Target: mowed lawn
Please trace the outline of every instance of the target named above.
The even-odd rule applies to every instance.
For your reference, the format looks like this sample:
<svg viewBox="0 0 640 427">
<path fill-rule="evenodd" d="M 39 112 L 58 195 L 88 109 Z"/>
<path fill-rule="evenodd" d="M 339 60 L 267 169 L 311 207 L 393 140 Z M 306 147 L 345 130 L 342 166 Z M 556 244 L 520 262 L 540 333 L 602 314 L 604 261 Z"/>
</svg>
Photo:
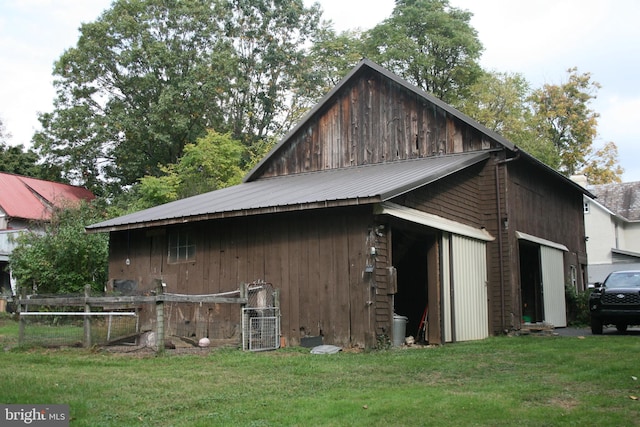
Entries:
<svg viewBox="0 0 640 427">
<path fill-rule="evenodd" d="M 43 404 L 70 404 L 71 426 L 444 426 L 548 426 L 565 425 L 588 426 L 623 426 L 640 425 L 640 365 L 640 335 L 587 336 L 583 337 L 493 337 L 482 341 L 451 344 L 440 347 L 359 352 L 346 351 L 333 355 L 310 355 L 309 349 L 287 348 L 270 352 L 253 353 L 232 349 L 210 350 L 194 355 L 113 354 L 94 349 L 5 349 L 0 355 L 0 403 Z M 0 325 L 0 344 L 14 343 L 17 326 Z"/>
</svg>

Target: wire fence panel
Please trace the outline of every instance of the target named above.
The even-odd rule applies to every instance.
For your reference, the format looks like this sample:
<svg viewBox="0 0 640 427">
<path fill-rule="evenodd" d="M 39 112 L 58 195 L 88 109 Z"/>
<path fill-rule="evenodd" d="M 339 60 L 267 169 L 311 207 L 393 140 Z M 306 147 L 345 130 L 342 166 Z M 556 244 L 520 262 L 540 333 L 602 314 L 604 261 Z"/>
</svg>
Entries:
<svg viewBox="0 0 640 427">
<path fill-rule="evenodd" d="M 243 350 L 257 351 L 274 350 L 280 347 L 280 314 L 279 309 L 275 308 L 260 309 L 250 308 L 243 308 Z"/>
<path fill-rule="evenodd" d="M 207 337 L 213 341 L 222 340 L 234 341 L 236 345 L 240 343 L 240 330 L 241 316 L 239 304 L 199 303 L 166 302 L 164 308 L 166 335 L 184 338 L 192 338 L 196 339 Z"/>
<path fill-rule="evenodd" d="M 280 312 L 276 304 L 277 296 L 272 284 L 260 281 L 247 285 L 247 305 L 242 310 L 242 332 L 243 350 L 257 351 L 274 350 L 280 347 Z"/>
<path fill-rule="evenodd" d="M 207 346 L 240 346 L 248 350 L 265 350 L 279 348 L 280 328 L 279 294 L 270 283 L 259 281 L 248 284 L 242 284 L 239 289 L 221 293 L 200 295 L 165 293 L 161 282 L 155 290 L 95 295 L 87 288 L 84 295 L 29 295 L 18 300 L 18 310 L 20 314 L 20 344 L 48 346 L 82 346 L 124 344 L 134 343 L 139 347 L 154 347 L 160 352 L 167 348 L 183 349 L 190 346 L 198 347 L 203 338 L 207 338 Z"/>
<path fill-rule="evenodd" d="M 26 312 L 20 313 L 20 344 L 45 346 L 46 347 L 71 346 L 84 346 L 101 345 L 111 343 L 129 338 L 133 340 L 139 331 L 138 315 L 133 312 L 61 312 Z"/>
</svg>

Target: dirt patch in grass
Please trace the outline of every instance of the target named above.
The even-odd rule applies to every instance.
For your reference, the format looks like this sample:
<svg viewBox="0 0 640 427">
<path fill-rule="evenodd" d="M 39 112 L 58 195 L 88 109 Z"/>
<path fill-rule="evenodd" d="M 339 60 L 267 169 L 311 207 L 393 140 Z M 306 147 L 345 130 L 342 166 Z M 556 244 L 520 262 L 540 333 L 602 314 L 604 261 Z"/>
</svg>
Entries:
<svg viewBox="0 0 640 427">
<path fill-rule="evenodd" d="M 580 403 L 575 399 L 570 397 L 566 397 L 558 396 L 550 400 L 550 404 L 565 410 L 571 410 L 577 407 Z"/>
</svg>

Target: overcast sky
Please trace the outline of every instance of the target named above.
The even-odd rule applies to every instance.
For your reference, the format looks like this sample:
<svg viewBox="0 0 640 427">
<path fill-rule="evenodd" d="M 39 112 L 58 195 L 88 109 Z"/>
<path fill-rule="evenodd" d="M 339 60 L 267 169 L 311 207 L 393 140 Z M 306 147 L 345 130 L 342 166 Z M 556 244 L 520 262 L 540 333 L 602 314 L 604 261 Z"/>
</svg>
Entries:
<svg viewBox="0 0 640 427">
<path fill-rule="evenodd" d="M 471 22 L 485 48 L 481 62 L 484 68 L 497 71 L 522 73 L 535 89 L 545 83 L 558 84 L 566 82 L 568 68 L 576 66 L 579 72 L 591 72 L 593 80 L 603 85 L 592 108 L 600 114 L 596 146 L 612 140 L 617 144 L 625 182 L 640 181 L 640 128 L 637 124 L 640 107 L 640 25 L 636 22 L 640 16 L 640 0 L 530 0 L 524 1 L 502 0 L 449 0 L 452 6 L 468 10 L 475 14 Z M 111 0 L 0 0 L 0 116 L 12 138 L 8 142 L 29 146 L 31 137 L 38 126 L 37 113 L 51 111 L 54 92 L 51 73 L 54 61 L 68 48 L 76 45 L 80 23 L 93 21 L 111 4 Z M 353 28 L 370 28 L 390 15 L 394 4 L 394 0 L 321 0 L 326 19 L 331 19 L 338 30 Z"/>
</svg>

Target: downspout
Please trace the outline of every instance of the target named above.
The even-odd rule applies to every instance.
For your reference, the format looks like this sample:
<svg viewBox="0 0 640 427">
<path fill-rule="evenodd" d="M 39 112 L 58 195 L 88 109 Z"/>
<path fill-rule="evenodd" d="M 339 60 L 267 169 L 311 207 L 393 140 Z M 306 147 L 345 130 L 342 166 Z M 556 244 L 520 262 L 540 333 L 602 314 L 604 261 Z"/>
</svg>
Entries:
<svg viewBox="0 0 640 427">
<path fill-rule="evenodd" d="M 501 327 L 502 331 L 505 331 L 505 288 L 504 265 L 503 255 L 504 251 L 502 215 L 501 206 L 501 189 L 499 175 L 499 166 L 506 164 L 515 160 L 519 159 L 520 155 L 519 151 L 516 151 L 516 156 L 508 159 L 498 160 L 495 163 L 495 182 L 496 190 L 497 212 L 497 226 L 498 234 L 499 256 L 500 286 L 501 314 Z"/>
</svg>

